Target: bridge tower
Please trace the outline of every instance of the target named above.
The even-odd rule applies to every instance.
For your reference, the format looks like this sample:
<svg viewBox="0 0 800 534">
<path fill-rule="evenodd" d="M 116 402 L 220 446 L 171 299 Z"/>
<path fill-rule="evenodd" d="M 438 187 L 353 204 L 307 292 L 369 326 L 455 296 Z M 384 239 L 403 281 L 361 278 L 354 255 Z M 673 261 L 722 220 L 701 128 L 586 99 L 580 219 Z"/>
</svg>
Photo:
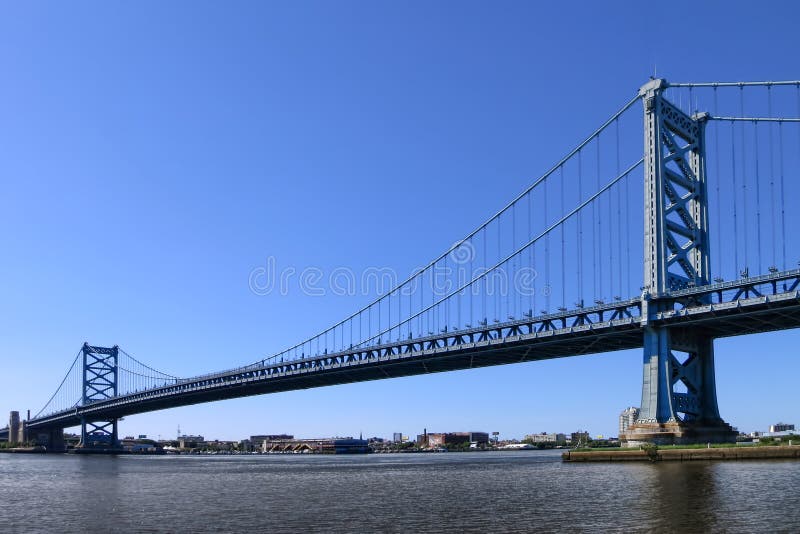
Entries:
<svg viewBox="0 0 800 534">
<path fill-rule="evenodd" d="M 658 324 L 657 313 L 677 304 L 674 298 L 667 298 L 671 291 L 710 283 L 710 261 L 706 172 L 705 130 L 708 113 L 686 115 L 662 95 L 668 84 L 664 79 L 653 79 L 639 90 L 644 106 L 645 173 L 644 178 L 645 209 L 644 224 L 644 281 L 642 309 L 644 336 L 643 385 L 640 417 L 620 438 L 631 446 L 641 442 L 662 443 L 721 442 L 734 441 L 736 432 L 720 418 L 716 397 L 713 338 L 698 328 L 666 327 Z"/>
<path fill-rule="evenodd" d="M 112 348 L 91 346 L 85 342 L 82 348 L 83 362 L 83 390 L 82 405 L 85 406 L 95 401 L 103 400 L 116 396 L 118 392 L 118 361 L 119 349 L 116 345 Z M 103 420 L 95 420 L 84 415 L 81 419 L 81 440 L 79 445 L 80 449 L 97 449 L 114 450 L 119 448 L 117 424 L 117 419 Z"/>
</svg>

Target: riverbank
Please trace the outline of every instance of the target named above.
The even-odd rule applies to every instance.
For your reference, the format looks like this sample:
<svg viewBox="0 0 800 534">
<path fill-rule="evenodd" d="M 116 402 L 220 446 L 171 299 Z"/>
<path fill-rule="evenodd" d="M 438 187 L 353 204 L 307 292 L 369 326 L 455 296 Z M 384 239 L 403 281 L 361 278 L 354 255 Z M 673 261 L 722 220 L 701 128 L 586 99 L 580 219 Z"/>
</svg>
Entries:
<svg viewBox="0 0 800 534">
<path fill-rule="evenodd" d="M 0 448 L 0 453 L 12 453 L 35 454 L 46 453 L 46 448 L 39 446 L 35 446 L 33 447 L 20 447 Z"/>
<path fill-rule="evenodd" d="M 632 461 L 683 461 L 716 460 L 778 459 L 800 459 L 800 445 L 787 446 L 729 447 L 708 448 L 630 449 L 601 450 L 585 451 L 569 451 L 562 454 L 562 462 L 609 462 Z"/>
</svg>

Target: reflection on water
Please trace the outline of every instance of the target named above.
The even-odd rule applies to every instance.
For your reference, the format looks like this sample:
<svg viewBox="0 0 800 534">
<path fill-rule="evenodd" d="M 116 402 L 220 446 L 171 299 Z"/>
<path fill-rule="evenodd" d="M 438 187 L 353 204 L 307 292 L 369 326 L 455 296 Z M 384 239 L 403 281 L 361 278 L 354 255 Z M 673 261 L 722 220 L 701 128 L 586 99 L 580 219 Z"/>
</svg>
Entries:
<svg viewBox="0 0 800 534">
<path fill-rule="evenodd" d="M 97 532 L 259 531 L 284 532 L 408 531 L 499 532 L 632 530 L 637 531 L 743 531 L 800 529 L 797 489 L 800 485 L 800 462 L 790 461 L 708 463 L 561 464 L 557 451 L 521 451 L 517 452 L 419 455 L 415 454 L 354 456 L 109 457 L 0 455 L 0 531 Z"/>
</svg>

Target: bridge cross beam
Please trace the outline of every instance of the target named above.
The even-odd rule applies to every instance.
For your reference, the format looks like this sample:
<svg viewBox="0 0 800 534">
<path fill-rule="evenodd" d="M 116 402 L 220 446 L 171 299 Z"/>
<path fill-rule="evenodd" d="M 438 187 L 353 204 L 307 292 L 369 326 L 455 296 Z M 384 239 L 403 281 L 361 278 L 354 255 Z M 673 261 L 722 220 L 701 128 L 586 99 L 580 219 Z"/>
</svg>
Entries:
<svg viewBox="0 0 800 534">
<path fill-rule="evenodd" d="M 639 419 L 620 438 L 630 446 L 643 442 L 674 443 L 733 441 L 736 433 L 720 418 L 716 396 L 713 338 L 698 330 L 686 331 L 660 325 L 656 319 L 657 313 L 675 308 L 676 300 L 670 297 L 670 292 L 711 283 L 706 172 L 705 128 L 708 113 L 688 115 L 668 101 L 663 94 L 668 85 L 664 79 L 655 79 L 642 86 L 639 93 L 644 105 L 644 142 L 645 154 L 644 199 L 645 203 L 644 254 L 644 285 L 642 297 L 644 349 L 642 398 Z M 685 355 L 684 361 L 677 357 L 677 352 Z M 678 391 L 676 386 L 682 386 L 687 391 Z"/>
<path fill-rule="evenodd" d="M 84 343 L 82 350 L 83 364 L 82 368 L 83 384 L 82 404 L 84 408 L 94 402 L 108 399 L 118 395 L 118 368 L 119 350 L 118 346 L 110 347 L 97 347 Z M 81 441 L 79 446 L 83 449 L 103 449 L 114 450 L 119 448 L 117 418 L 98 420 L 84 414 L 81 418 Z"/>
</svg>

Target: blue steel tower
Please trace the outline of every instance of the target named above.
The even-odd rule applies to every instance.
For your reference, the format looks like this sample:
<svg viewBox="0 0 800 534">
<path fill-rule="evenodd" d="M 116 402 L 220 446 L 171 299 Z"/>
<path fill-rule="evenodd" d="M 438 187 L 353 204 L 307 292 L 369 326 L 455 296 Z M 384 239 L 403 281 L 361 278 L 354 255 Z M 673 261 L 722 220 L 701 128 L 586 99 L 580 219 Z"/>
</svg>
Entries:
<svg viewBox="0 0 800 534">
<path fill-rule="evenodd" d="M 112 348 L 91 346 L 85 342 L 82 348 L 83 364 L 83 388 L 82 406 L 85 407 L 93 402 L 107 399 L 118 396 L 118 367 L 119 349 L 116 345 Z M 117 425 L 117 419 L 103 420 L 97 420 L 91 419 L 84 415 L 81 419 L 81 438 L 80 447 L 84 449 L 96 448 L 111 449 L 117 449 L 119 445 Z"/>
<path fill-rule="evenodd" d="M 644 287 L 642 296 L 643 358 L 643 381 L 641 411 L 638 419 L 621 438 L 631 444 L 644 441 L 657 443 L 716 442 L 734 441 L 736 432 L 720 418 L 716 397 L 713 338 L 698 327 L 665 326 L 660 324 L 657 313 L 703 302 L 683 302 L 674 298 L 664 299 L 673 291 L 710 284 L 710 263 L 706 174 L 705 128 L 709 114 L 701 113 L 689 116 L 668 101 L 663 95 L 668 83 L 662 79 L 653 79 L 639 90 L 644 106 L 644 204 Z"/>
</svg>

